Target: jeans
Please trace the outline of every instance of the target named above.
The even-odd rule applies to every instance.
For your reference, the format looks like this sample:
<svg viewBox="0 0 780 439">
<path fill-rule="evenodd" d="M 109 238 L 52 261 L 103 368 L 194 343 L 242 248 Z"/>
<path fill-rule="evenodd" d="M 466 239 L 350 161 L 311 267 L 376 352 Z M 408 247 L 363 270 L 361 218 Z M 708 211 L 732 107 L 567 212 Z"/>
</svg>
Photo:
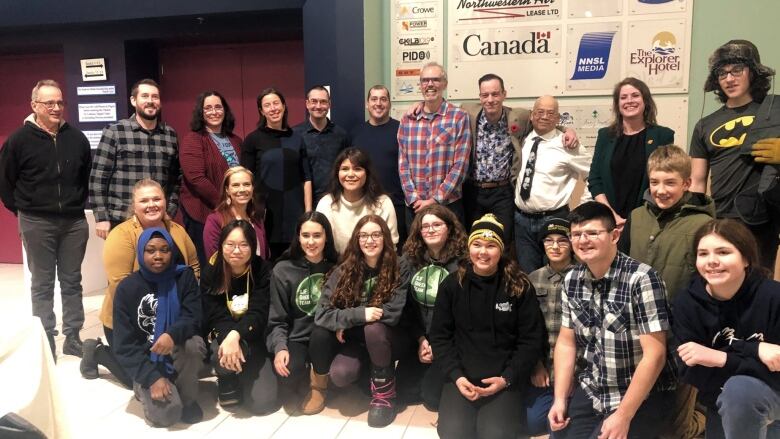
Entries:
<svg viewBox="0 0 780 439">
<path fill-rule="evenodd" d="M 527 434 L 533 436 L 548 434 L 550 430 L 549 426 L 548 415 L 553 402 L 553 387 L 536 387 L 530 384 L 525 392 L 524 401 L 525 414 L 526 416 L 525 429 Z"/>
<path fill-rule="evenodd" d="M 736 375 L 727 380 L 717 401 L 717 411 L 711 408 L 708 412 L 706 424 L 706 439 L 735 439 L 740 438 L 763 439 L 780 439 L 780 393 L 759 379 L 743 375 Z"/>
<path fill-rule="evenodd" d="M 55 273 L 60 282 L 62 302 L 63 332 L 67 335 L 78 334 L 84 324 L 84 313 L 82 301 L 81 268 L 89 235 L 89 228 L 85 217 L 74 218 L 19 212 L 18 216 L 19 228 L 32 278 L 31 293 L 33 315 L 39 317 L 47 334 L 52 336 L 57 334 L 55 313 L 53 309 Z"/>
</svg>

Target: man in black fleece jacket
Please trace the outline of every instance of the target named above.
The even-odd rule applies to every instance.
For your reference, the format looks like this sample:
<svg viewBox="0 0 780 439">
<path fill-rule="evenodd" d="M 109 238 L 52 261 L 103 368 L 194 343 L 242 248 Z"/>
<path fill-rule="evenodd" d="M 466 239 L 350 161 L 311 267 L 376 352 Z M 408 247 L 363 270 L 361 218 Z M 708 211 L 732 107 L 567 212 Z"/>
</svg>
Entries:
<svg viewBox="0 0 780 439">
<path fill-rule="evenodd" d="M 0 153 L 0 197 L 5 207 L 19 217 L 19 227 L 32 277 L 31 294 L 33 315 L 39 317 L 47 334 L 52 353 L 56 361 L 54 337 L 57 333 L 55 314 L 53 308 L 55 272 L 60 281 L 63 313 L 64 354 L 82 356 L 82 345 L 79 334 L 84 322 L 81 279 L 81 265 L 85 253 L 89 230 L 84 211 L 87 196 L 91 157 L 90 145 L 84 134 L 64 121 L 63 116 L 65 103 L 59 86 L 54 80 L 40 80 L 32 90 L 31 105 L 33 113 L 25 119 L 23 126 L 9 136 Z"/>
</svg>

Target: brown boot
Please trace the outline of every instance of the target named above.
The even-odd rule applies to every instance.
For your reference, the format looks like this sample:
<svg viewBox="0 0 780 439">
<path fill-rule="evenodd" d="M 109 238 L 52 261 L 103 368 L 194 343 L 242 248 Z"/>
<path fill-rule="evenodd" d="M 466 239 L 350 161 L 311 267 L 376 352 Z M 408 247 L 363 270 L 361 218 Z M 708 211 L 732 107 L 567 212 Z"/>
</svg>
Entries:
<svg viewBox="0 0 780 439">
<path fill-rule="evenodd" d="M 317 374 L 312 368 L 310 375 L 310 390 L 304 399 L 301 406 L 301 410 L 304 415 L 313 415 L 321 412 L 324 408 L 327 394 L 328 378 L 328 374 L 321 375 Z"/>
</svg>

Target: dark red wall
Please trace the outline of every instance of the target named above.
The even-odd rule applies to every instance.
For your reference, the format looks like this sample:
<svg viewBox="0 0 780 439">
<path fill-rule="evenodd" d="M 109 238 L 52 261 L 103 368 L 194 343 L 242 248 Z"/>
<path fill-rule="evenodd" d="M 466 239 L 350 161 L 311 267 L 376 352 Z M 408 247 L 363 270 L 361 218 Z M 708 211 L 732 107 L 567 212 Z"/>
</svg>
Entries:
<svg viewBox="0 0 780 439">
<path fill-rule="evenodd" d="M 164 48 L 160 52 L 161 79 L 163 114 L 165 121 L 173 126 L 181 137 L 189 130 L 189 124 L 197 95 L 206 90 L 215 90 L 223 94 L 228 101 L 236 119 L 235 133 L 243 138 L 254 129 L 258 119 L 256 97 L 263 88 L 272 86 L 284 93 L 289 109 L 289 121 L 292 126 L 303 121 L 305 107 L 304 102 L 303 41 L 284 41 L 277 42 Z"/>
</svg>

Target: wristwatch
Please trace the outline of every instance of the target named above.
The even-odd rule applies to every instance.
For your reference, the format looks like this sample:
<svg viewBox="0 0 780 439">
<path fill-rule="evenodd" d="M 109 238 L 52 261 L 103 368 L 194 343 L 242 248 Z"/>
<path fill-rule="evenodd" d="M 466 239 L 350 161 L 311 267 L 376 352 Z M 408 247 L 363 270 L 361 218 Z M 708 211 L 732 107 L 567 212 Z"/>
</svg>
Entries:
<svg viewBox="0 0 780 439">
<path fill-rule="evenodd" d="M 501 377 L 505 380 L 506 384 L 506 387 L 504 388 L 508 388 L 510 387 L 512 383 L 510 379 L 510 378 L 507 377 L 502 375 Z"/>
</svg>

